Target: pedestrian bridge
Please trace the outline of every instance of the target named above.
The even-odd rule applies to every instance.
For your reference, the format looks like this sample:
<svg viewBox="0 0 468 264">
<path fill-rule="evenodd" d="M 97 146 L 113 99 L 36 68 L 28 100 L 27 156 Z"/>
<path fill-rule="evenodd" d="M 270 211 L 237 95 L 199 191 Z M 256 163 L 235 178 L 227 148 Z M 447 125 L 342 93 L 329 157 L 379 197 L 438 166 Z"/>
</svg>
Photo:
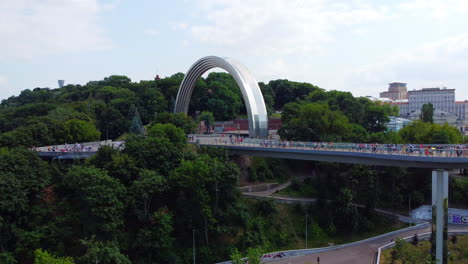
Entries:
<svg viewBox="0 0 468 264">
<path fill-rule="evenodd" d="M 232 154 L 246 155 L 267 157 L 289 159 L 345 163 L 381 166 L 387 166 L 417 168 L 444 169 L 468 168 L 468 148 L 464 145 L 421 145 L 369 144 L 341 143 L 327 142 L 304 142 L 257 139 L 231 137 L 196 135 L 190 135 L 189 143 L 204 146 L 216 147 L 229 149 Z M 46 159 L 86 159 L 96 154 L 100 146 L 106 145 L 123 150 L 124 142 L 120 141 L 103 141 L 78 144 L 80 148 L 73 145 L 62 145 L 50 147 L 40 147 L 35 149 L 41 158 Z"/>
<path fill-rule="evenodd" d="M 322 142 L 307 142 L 287 141 L 256 139 L 248 139 L 211 136 L 196 136 L 189 136 L 190 143 L 197 144 L 203 146 L 226 148 L 233 154 L 289 159 L 345 163 L 369 165 L 417 168 L 443 169 L 464 168 L 468 168 L 468 150 L 465 146 L 457 145 L 407 145 L 385 144 L 364 144 L 344 143 Z"/>
</svg>

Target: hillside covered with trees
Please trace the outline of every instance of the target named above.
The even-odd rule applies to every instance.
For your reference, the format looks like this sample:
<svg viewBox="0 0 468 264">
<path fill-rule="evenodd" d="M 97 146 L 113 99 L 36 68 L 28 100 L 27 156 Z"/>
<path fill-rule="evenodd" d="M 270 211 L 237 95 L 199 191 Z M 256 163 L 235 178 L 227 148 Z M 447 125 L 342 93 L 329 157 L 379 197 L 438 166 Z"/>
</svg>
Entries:
<svg viewBox="0 0 468 264">
<path fill-rule="evenodd" d="M 273 250 L 297 243 L 301 230 L 283 234 L 274 232 L 275 228 L 287 230 L 290 220 L 277 212 L 271 202 L 251 203 L 242 198 L 238 190 L 240 169 L 224 151 L 200 148 L 187 144 L 186 135 L 194 131 L 196 111 L 207 111 L 216 120 L 228 120 L 246 115 L 243 99 L 232 77 L 225 73 L 212 73 L 198 80 L 191 102 L 188 115 L 171 113 L 183 73 L 159 80 L 134 82 L 124 76 L 112 76 L 82 85 L 68 85 L 59 89 L 39 88 L 24 91 L 1 102 L 0 107 L 0 263 L 52 263 L 53 255 L 63 257 L 62 263 L 188 263 L 192 256 L 192 238 L 196 237 L 198 263 L 209 263 L 224 260 L 238 250 L 245 253 L 248 248 L 261 247 L 265 250 Z M 280 80 L 260 84 L 269 113 L 282 111 L 283 128 L 278 132 L 284 140 L 373 142 L 384 143 L 460 143 L 462 138 L 455 128 L 418 121 L 398 132 L 388 132 L 385 126 L 389 115 L 399 114 L 395 107 L 352 96 L 350 92 L 326 91 L 311 84 Z M 307 182 L 316 189 L 315 197 L 319 199 L 316 207 L 299 208 L 295 211 L 301 218 L 304 213 L 314 214 L 314 233 L 330 238 L 337 233 L 348 234 L 373 230 L 373 208 L 378 206 L 401 210 L 406 208 L 408 192 L 413 197 L 414 205 L 423 204 L 429 197 L 430 175 L 427 171 L 320 163 L 311 163 L 315 177 Z M 114 139 L 127 134 L 124 151 L 102 147 L 96 156 L 85 161 L 43 161 L 30 148 L 36 146 Z M 247 171 L 251 181 L 266 181 L 286 176 L 285 168 L 296 164 L 272 159 L 255 158 Z M 453 197 L 460 202 L 467 199 L 465 183 L 454 184 Z M 359 212 L 350 205 L 355 202 L 366 204 L 365 212 Z M 335 206 L 326 206 L 327 199 L 335 199 Z"/>
</svg>

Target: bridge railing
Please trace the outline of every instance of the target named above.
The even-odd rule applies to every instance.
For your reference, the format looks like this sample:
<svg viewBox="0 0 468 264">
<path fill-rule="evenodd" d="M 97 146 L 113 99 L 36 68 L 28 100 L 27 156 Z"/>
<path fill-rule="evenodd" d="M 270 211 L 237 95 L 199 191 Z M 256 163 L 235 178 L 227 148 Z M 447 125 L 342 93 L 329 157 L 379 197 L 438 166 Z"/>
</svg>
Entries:
<svg viewBox="0 0 468 264">
<path fill-rule="evenodd" d="M 189 142 L 205 145 L 231 145 L 251 147 L 257 147 L 277 149 L 292 149 L 315 150 L 338 151 L 376 153 L 380 154 L 399 155 L 424 156 L 445 157 L 468 157 L 468 149 L 467 145 L 441 144 L 383 144 L 357 143 L 346 143 L 324 142 L 287 141 L 278 140 L 245 138 L 233 136 L 233 137 L 190 135 Z"/>
</svg>

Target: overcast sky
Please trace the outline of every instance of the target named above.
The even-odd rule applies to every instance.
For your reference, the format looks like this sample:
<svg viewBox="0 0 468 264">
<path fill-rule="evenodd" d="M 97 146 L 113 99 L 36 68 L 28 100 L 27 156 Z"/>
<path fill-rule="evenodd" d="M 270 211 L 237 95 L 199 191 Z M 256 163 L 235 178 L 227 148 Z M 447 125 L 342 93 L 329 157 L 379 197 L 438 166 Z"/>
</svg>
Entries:
<svg viewBox="0 0 468 264">
<path fill-rule="evenodd" d="M 280 79 L 312 83 L 328 90 L 350 91 L 356 96 L 370 95 L 377 97 L 379 92 L 386 90 L 389 82 L 407 82 L 409 90 L 427 87 L 442 87 L 455 88 L 457 100 L 468 100 L 468 0 L 411 0 L 405 1 L 389 0 L 345 0 L 341 1 L 309 0 L 120 0 L 0 0 L 0 99 L 19 94 L 21 90 L 42 87 L 57 88 L 57 79 L 65 79 L 66 83 L 83 84 L 91 80 L 100 80 L 109 75 L 127 75 L 134 81 L 153 79 L 154 75 L 169 76 L 178 72 L 185 72 L 199 58 L 209 55 L 234 58 L 250 69 L 259 82 Z"/>
</svg>

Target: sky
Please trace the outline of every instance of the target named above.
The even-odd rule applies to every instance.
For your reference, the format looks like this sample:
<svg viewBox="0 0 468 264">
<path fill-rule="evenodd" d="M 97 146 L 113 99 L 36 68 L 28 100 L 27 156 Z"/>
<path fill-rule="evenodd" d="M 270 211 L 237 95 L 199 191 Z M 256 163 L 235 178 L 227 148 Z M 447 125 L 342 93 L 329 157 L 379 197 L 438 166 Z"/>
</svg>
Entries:
<svg viewBox="0 0 468 264">
<path fill-rule="evenodd" d="M 185 71 L 199 58 L 210 55 L 233 58 L 246 66 L 259 81 L 267 82 L 271 80 L 280 79 L 311 83 L 327 90 L 351 91 L 355 96 L 379 96 L 379 92 L 386 91 L 389 82 L 406 82 L 409 90 L 430 87 L 456 88 L 456 100 L 468 100 L 468 1 L 464 0 L 332 0 L 165 0 L 0 0 L 0 100 L 19 94 L 22 90 L 40 87 L 58 88 L 57 79 L 64 79 L 67 84 L 83 84 L 112 75 L 126 75 L 134 81 L 153 79 L 157 73 L 162 77 Z"/>
</svg>

